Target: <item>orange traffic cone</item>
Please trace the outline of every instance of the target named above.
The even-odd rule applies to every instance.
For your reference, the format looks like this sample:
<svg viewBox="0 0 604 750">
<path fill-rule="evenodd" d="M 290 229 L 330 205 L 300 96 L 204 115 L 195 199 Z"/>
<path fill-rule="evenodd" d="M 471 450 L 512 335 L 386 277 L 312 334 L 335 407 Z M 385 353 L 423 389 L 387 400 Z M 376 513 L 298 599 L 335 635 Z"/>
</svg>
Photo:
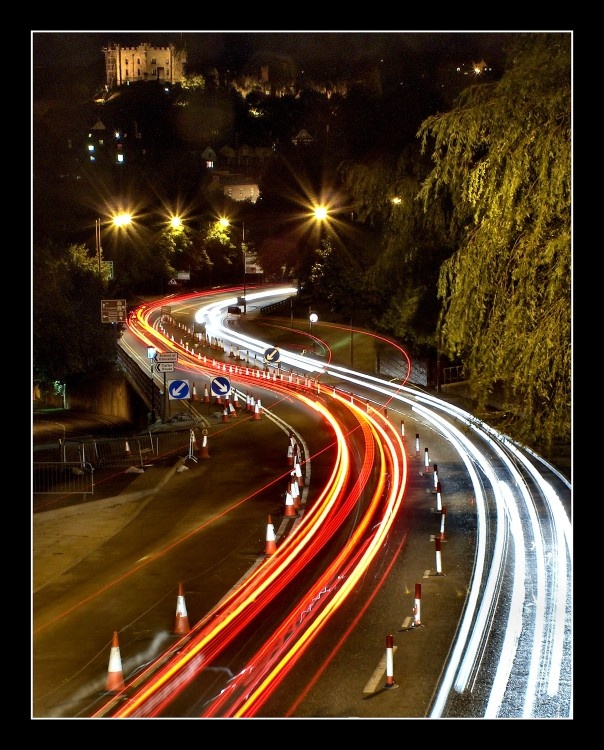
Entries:
<svg viewBox="0 0 604 750">
<path fill-rule="evenodd" d="M 269 514 L 266 533 L 266 537 L 265 554 L 269 555 L 273 554 L 276 550 L 276 546 L 275 533 L 274 526 L 272 522 L 271 516 Z"/>
<path fill-rule="evenodd" d="M 209 403 L 210 399 L 209 397 L 209 393 L 207 385 L 205 385 L 204 388 L 204 403 Z"/>
<path fill-rule="evenodd" d="M 204 458 L 209 458 L 208 438 L 207 434 L 204 434 L 203 436 L 201 452 L 201 457 Z"/>
<path fill-rule="evenodd" d="M 227 405 L 226 407 L 225 405 L 223 412 L 222 419 L 222 423 L 224 423 L 228 422 L 228 416 L 229 418 L 228 411 Z"/>
<path fill-rule="evenodd" d="M 295 471 L 294 472 L 296 476 L 297 482 L 299 487 L 303 487 L 304 485 L 304 479 L 302 473 L 301 467 L 299 463 L 295 463 L 294 469 Z"/>
<path fill-rule="evenodd" d="M 237 417 L 237 414 L 233 404 L 230 400 L 228 403 L 229 415 L 229 417 Z"/>
<path fill-rule="evenodd" d="M 294 503 L 294 508 L 297 510 L 301 508 L 300 493 L 298 484 L 293 473 L 292 472 L 290 483 L 290 493 L 292 496 Z"/>
<path fill-rule="evenodd" d="M 177 600 L 176 615 L 174 633 L 180 635 L 187 634 L 190 630 L 182 583 L 179 584 Z"/>
<path fill-rule="evenodd" d="M 288 490 L 286 493 L 285 507 L 284 516 L 287 517 L 293 517 L 297 516 L 296 510 L 295 510 L 293 498 L 290 492 Z"/>
<path fill-rule="evenodd" d="M 260 410 L 260 400 L 258 399 L 255 404 L 254 407 L 254 420 L 259 420 L 261 419 Z"/>
<path fill-rule="evenodd" d="M 131 456 L 131 451 L 128 440 L 126 440 L 125 443 L 125 454 L 127 458 L 130 458 Z"/>
<path fill-rule="evenodd" d="M 105 690 L 112 692 L 117 692 L 123 689 L 125 685 L 123 678 L 121 659 L 118 636 L 117 631 L 114 631 L 113 636 L 108 668 L 108 672 L 105 684 Z"/>
</svg>

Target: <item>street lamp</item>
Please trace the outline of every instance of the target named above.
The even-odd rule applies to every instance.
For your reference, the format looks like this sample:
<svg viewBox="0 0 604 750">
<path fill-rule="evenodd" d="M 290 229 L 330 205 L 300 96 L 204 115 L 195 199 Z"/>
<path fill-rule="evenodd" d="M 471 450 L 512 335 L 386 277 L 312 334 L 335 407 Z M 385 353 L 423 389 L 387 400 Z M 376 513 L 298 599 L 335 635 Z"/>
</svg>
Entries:
<svg viewBox="0 0 604 750">
<path fill-rule="evenodd" d="M 95 250 L 97 262 L 97 268 L 100 276 L 102 272 L 103 254 L 101 240 L 101 236 L 102 220 L 98 217 L 95 221 Z M 111 222 L 116 229 L 132 224 L 132 215 L 128 213 L 121 213 L 113 216 Z"/>
<path fill-rule="evenodd" d="M 312 312 L 309 315 L 309 327 L 311 337 L 312 335 L 312 328 L 314 322 L 315 324 L 318 320 L 318 316 L 316 313 Z M 313 351 L 314 349 L 314 342 L 313 344 Z"/>
</svg>

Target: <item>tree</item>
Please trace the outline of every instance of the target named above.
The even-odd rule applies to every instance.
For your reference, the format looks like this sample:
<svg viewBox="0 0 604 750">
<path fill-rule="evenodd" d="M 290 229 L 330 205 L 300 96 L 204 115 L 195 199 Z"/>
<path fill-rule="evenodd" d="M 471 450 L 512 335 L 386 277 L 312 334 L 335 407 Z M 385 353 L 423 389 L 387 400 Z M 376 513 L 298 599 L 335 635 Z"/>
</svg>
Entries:
<svg viewBox="0 0 604 750">
<path fill-rule="evenodd" d="M 509 429 L 516 438 L 547 449 L 557 439 L 570 435 L 571 419 L 571 33 L 529 33 L 514 36 L 505 71 L 498 83 L 471 86 L 462 92 L 451 111 L 426 118 L 418 132 L 423 151 L 431 151 L 433 167 L 417 196 L 428 216 L 448 205 L 449 235 L 455 251 L 441 266 L 437 291 L 442 304 L 442 348 L 451 356 L 461 356 L 473 398 L 484 408 L 492 394 L 498 394 L 515 418 Z"/>
<path fill-rule="evenodd" d="M 86 246 L 82 245 L 63 246 L 48 242 L 34 247 L 33 258 L 33 310 L 32 329 L 33 375 L 35 381 L 49 384 L 55 381 L 68 382 L 94 371 L 102 371 L 112 367 L 115 361 L 115 344 L 116 336 L 112 326 L 101 321 L 101 300 L 106 294 L 106 280 L 99 276 L 96 259 L 89 256 Z"/>
</svg>

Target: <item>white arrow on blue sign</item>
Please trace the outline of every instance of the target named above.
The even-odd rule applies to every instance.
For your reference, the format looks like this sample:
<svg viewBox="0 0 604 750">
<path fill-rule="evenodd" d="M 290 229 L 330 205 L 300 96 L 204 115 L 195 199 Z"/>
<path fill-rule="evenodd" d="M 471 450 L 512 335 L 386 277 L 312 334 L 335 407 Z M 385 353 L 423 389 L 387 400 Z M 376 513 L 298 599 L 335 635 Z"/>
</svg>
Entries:
<svg viewBox="0 0 604 750">
<path fill-rule="evenodd" d="M 189 398 L 190 394 L 190 387 L 188 381 L 178 380 L 173 380 L 169 382 L 168 388 L 169 398 L 175 400 L 177 400 Z"/>
<path fill-rule="evenodd" d="M 231 384 L 229 379 L 223 376 L 217 376 L 212 380 L 211 385 L 211 390 L 213 395 L 218 396 L 225 396 L 229 394 L 231 389 Z"/>
<path fill-rule="evenodd" d="M 274 347 L 270 347 L 265 350 L 264 355 L 264 360 L 269 363 L 274 362 L 278 362 L 280 358 L 280 354 L 278 348 Z"/>
</svg>

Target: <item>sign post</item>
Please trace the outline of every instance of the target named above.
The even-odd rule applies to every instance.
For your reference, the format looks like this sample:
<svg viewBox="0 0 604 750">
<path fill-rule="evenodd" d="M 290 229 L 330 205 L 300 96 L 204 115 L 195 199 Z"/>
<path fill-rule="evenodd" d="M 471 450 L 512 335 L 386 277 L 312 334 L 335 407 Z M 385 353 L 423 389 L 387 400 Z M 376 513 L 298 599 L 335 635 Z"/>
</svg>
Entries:
<svg viewBox="0 0 604 750">
<path fill-rule="evenodd" d="M 126 322 L 127 316 L 127 305 L 125 299 L 119 299 L 117 300 L 101 300 L 101 321 L 104 323 L 109 323 Z"/>
<path fill-rule="evenodd" d="M 166 372 L 173 372 L 175 367 L 174 363 L 178 361 L 178 352 L 165 352 L 161 353 L 157 353 L 154 360 L 158 363 L 157 366 L 158 372 L 163 372 L 163 421 L 167 422 L 168 400 Z"/>
</svg>

